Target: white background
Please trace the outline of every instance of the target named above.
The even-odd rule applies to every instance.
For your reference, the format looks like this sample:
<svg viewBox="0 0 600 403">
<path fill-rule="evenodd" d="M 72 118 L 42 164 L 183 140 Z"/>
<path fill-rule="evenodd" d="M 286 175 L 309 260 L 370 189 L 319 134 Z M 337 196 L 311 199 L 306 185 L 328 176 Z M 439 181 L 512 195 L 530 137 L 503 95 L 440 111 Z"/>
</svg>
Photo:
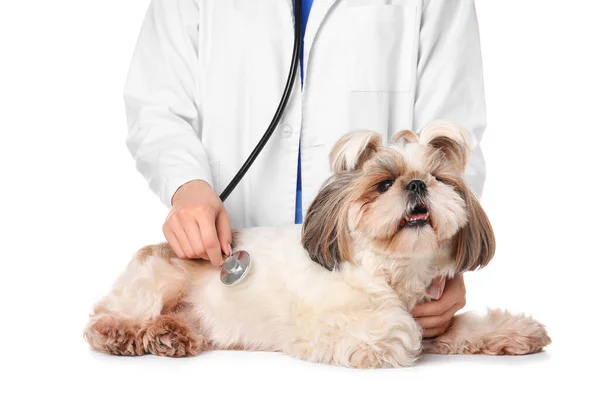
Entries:
<svg viewBox="0 0 600 403">
<path fill-rule="evenodd" d="M 592 373 L 598 370 L 599 219 L 598 215 L 600 82 L 598 1 L 477 0 L 482 43 L 489 122 L 483 144 L 489 172 L 482 201 L 497 232 L 498 252 L 491 266 L 466 276 L 469 310 L 497 306 L 530 313 L 547 325 L 554 342 L 545 353 L 524 357 L 424 357 L 413 369 L 358 371 L 306 363 L 273 353 L 211 352 L 192 359 L 117 358 L 91 352 L 81 335 L 91 305 L 106 291 L 130 257 L 140 246 L 162 240 L 161 227 L 166 211 L 146 186 L 125 146 L 126 123 L 121 91 L 148 0 L 52 1 L 0 2 L 0 249 L 2 253 L 0 285 L 0 400 L 4 402 L 33 401 L 176 401 L 183 398 L 199 401 L 355 401 L 409 400 L 479 402 L 540 400 L 551 398 L 592 399 Z"/>
</svg>

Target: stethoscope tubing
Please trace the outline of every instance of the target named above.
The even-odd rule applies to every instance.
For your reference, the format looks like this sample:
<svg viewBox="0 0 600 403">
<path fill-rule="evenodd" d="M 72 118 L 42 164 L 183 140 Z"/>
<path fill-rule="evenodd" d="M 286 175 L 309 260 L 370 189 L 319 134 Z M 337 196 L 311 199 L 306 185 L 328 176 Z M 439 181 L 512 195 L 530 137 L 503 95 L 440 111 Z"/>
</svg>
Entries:
<svg viewBox="0 0 600 403">
<path fill-rule="evenodd" d="M 236 187 L 247 172 L 271 137 L 283 115 L 292 92 L 299 65 L 301 44 L 302 28 L 302 0 L 295 0 L 294 15 L 295 20 L 294 24 L 295 30 L 293 53 L 292 59 L 285 88 L 281 100 L 270 124 L 250 155 L 240 169 L 220 195 L 221 201 L 225 201 Z"/>
</svg>

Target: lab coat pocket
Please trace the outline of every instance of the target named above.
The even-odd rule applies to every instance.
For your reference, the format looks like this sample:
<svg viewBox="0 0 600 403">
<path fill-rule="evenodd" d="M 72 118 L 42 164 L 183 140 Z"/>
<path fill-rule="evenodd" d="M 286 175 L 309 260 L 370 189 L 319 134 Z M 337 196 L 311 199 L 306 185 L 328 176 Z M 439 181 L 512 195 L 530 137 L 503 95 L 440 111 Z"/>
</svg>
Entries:
<svg viewBox="0 0 600 403">
<path fill-rule="evenodd" d="M 416 31 L 417 9 L 412 2 L 402 5 L 347 5 L 347 60 L 348 83 L 350 91 L 406 92 L 410 91 L 413 78 L 413 70 L 416 63 Z"/>
</svg>

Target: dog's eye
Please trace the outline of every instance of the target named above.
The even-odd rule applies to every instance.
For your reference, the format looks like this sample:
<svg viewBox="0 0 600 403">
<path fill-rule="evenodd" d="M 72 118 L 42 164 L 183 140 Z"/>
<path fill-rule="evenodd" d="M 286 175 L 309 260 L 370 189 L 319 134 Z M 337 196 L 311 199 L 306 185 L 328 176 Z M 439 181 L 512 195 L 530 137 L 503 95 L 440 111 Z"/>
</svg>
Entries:
<svg viewBox="0 0 600 403">
<path fill-rule="evenodd" d="M 378 184 L 377 189 L 379 193 L 384 193 L 393 185 L 394 181 L 392 180 L 384 180 Z"/>
<path fill-rule="evenodd" d="M 448 182 L 442 178 L 439 177 L 434 175 L 434 178 L 439 182 L 446 184 L 448 184 Z"/>
</svg>

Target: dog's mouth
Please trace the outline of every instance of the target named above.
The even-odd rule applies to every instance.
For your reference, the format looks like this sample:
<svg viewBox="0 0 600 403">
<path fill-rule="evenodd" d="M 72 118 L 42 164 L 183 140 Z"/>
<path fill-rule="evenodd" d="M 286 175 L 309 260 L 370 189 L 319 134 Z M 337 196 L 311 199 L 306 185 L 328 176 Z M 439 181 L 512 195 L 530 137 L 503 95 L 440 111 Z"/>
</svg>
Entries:
<svg viewBox="0 0 600 403">
<path fill-rule="evenodd" d="M 429 211 L 426 205 L 421 203 L 417 205 L 407 214 L 403 217 L 400 223 L 400 228 L 409 227 L 419 227 L 430 224 L 430 218 Z"/>
</svg>

